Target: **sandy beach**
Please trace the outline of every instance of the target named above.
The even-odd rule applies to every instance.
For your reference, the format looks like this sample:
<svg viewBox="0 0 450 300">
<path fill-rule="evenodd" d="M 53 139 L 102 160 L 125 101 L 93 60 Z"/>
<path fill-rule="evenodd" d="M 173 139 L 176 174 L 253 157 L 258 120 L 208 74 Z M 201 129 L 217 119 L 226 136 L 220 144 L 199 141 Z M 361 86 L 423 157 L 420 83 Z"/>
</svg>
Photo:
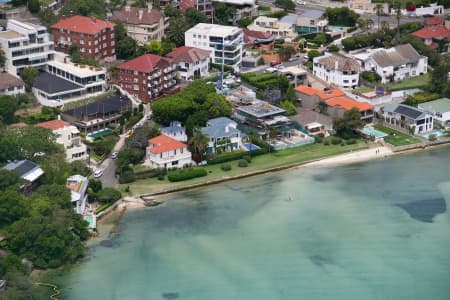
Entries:
<svg viewBox="0 0 450 300">
<path fill-rule="evenodd" d="M 319 167 L 339 165 L 367 161 L 375 159 L 379 159 L 393 155 L 394 153 L 389 147 L 385 146 L 378 147 L 362 150 L 351 152 L 322 159 L 312 162 L 304 164 L 306 165 L 299 166 L 301 167 L 305 166 L 310 167 Z"/>
</svg>

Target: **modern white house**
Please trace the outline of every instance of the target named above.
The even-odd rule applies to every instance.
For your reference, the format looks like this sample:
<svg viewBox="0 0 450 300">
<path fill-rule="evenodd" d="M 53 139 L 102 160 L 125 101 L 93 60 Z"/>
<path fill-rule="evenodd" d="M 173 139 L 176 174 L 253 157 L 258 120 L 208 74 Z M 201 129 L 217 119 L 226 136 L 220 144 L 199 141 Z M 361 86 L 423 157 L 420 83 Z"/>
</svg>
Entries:
<svg viewBox="0 0 450 300">
<path fill-rule="evenodd" d="M 50 61 L 43 67 L 43 71 L 40 72 L 33 85 L 33 92 L 41 104 L 48 106 L 57 106 L 67 102 L 78 100 L 87 97 L 102 93 L 107 89 L 107 80 L 106 69 L 101 67 L 96 67 L 73 63 L 70 60 L 65 54 L 57 53 L 54 60 Z"/>
<path fill-rule="evenodd" d="M 441 98 L 436 100 L 419 104 L 418 108 L 432 115 L 434 119 L 444 126 L 449 127 L 450 125 L 450 99 L 448 98 Z"/>
<path fill-rule="evenodd" d="M 206 135 L 210 138 L 206 151 L 206 153 L 214 153 L 229 152 L 240 149 L 242 145 L 242 133 L 237 128 L 237 123 L 230 119 L 226 117 L 220 117 L 218 118 L 211 119 L 207 122 L 206 127 L 201 128 L 201 132 Z"/>
<path fill-rule="evenodd" d="M 359 80 L 360 66 L 357 60 L 339 54 L 329 53 L 325 53 L 325 56 L 315 57 L 313 60 L 313 74 L 323 80 L 333 85 L 345 88 L 353 88 L 359 85 Z"/>
<path fill-rule="evenodd" d="M 395 103 L 384 106 L 383 110 L 383 114 L 384 122 L 390 125 L 390 126 L 402 129 L 406 131 L 410 131 L 414 134 L 420 134 L 432 131 L 433 129 L 433 117 L 432 115 L 417 108 L 402 104 L 398 104 Z"/>
<path fill-rule="evenodd" d="M 295 30 L 295 25 L 290 23 L 285 23 L 275 18 L 263 16 L 258 16 L 253 22 L 253 23 L 247 26 L 247 29 L 254 31 L 263 32 L 270 32 L 275 39 L 288 38 L 294 38 L 299 34 Z"/>
<path fill-rule="evenodd" d="M 66 181 L 66 187 L 71 190 L 71 202 L 74 207 L 75 212 L 79 214 L 84 214 L 86 207 L 88 194 L 87 196 L 88 178 L 80 175 L 73 175 L 68 177 Z"/>
<path fill-rule="evenodd" d="M 185 129 L 179 121 L 172 121 L 168 127 L 165 127 L 161 129 L 161 133 L 172 138 L 181 142 L 187 142 L 188 138 Z"/>
<path fill-rule="evenodd" d="M 181 142 L 166 135 L 163 134 L 154 138 L 153 138 L 148 141 L 147 153 L 147 157 L 149 161 L 151 167 L 158 168 L 181 168 L 184 166 L 192 163 L 192 157 L 191 152 L 187 149 L 187 145 Z"/>
<path fill-rule="evenodd" d="M 428 58 L 419 54 L 410 44 L 405 44 L 387 49 L 380 48 L 376 49 L 370 49 L 357 53 L 352 54 L 360 63 L 363 70 L 376 72 L 381 78 L 381 83 L 400 81 L 407 78 L 427 74 Z"/>
<path fill-rule="evenodd" d="M 49 61 L 53 60 L 54 52 L 54 46 L 46 27 L 16 20 L 10 19 L 7 23 L 6 30 L 0 32 L 0 43 L 1 47 L 5 53 L 6 58 L 5 69 L 8 73 L 18 75 L 23 68 L 28 67 L 42 68 Z"/>
<path fill-rule="evenodd" d="M 36 126 L 46 128 L 51 130 L 57 136 L 56 143 L 63 144 L 66 155 L 66 161 L 71 162 L 77 160 L 88 160 L 87 146 L 81 142 L 80 131 L 74 126 L 64 121 L 58 119 L 50 121 L 38 123 Z"/>
<path fill-rule="evenodd" d="M 23 81 L 19 78 L 18 77 L 8 73 L 4 72 L 0 73 L 0 96 L 3 95 L 15 95 L 25 93 L 25 85 Z"/>
<path fill-rule="evenodd" d="M 224 58 L 224 64 L 232 67 L 238 71 L 242 60 L 243 40 L 243 30 L 234 26 L 227 26 L 204 23 L 199 23 L 185 32 L 185 46 L 189 46 L 211 51 L 210 56 L 212 60 L 212 63 L 221 64 Z"/>
<path fill-rule="evenodd" d="M 172 59 L 177 65 L 177 72 L 180 78 L 184 80 L 192 80 L 200 78 L 209 74 L 209 69 L 210 55 L 211 51 L 197 48 L 193 47 L 184 46 L 177 48 L 165 55 Z"/>
</svg>

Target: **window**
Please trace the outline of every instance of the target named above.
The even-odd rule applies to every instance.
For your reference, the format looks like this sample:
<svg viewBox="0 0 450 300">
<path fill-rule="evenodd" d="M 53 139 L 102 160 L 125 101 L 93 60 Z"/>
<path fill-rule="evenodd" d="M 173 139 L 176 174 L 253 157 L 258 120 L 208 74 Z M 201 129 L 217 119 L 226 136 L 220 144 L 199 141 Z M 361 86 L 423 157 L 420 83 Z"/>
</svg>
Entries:
<svg viewBox="0 0 450 300">
<path fill-rule="evenodd" d="M 348 80 L 343 80 L 344 83 L 348 83 L 350 81 Z"/>
</svg>

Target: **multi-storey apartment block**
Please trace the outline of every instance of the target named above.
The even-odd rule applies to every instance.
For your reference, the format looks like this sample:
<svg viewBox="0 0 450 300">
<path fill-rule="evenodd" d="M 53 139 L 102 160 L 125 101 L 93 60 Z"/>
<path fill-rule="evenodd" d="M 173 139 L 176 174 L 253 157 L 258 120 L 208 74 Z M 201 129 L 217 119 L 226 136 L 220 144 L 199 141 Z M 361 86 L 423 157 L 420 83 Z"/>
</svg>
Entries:
<svg viewBox="0 0 450 300">
<path fill-rule="evenodd" d="M 115 34 L 114 30 L 115 24 L 111 22 L 106 21 L 94 17 L 74 16 L 66 18 L 64 17 L 51 27 L 54 38 L 55 50 L 67 53 L 70 45 L 78 45 L 81 56 L 86 59 L 88 58 L 103 61 L 112 61 L 116 59 L 115 48 Z"/>
<path fill-rule="evenodd" d="M 146 54 L 119 65 L 118 65 L 116 70 L 115 79 L 120 87 L 143 101 L 151 101 L 174 88 L 176 84 L 176 79 L 175 81 L 177 67 L 175 62 L 171 59 L 151 54 Z"/>
<path fill-rule="evenodd" d="M 12 74 L 19 74 L 21 70 L 26 67 L 42 67 L 50 60 L 52 60 L 54 55 L 53 44 L 44 26 L 37 25 L 25 22 L 21 22 L 16 20 L 10 19 L 7 23 L 6 31 L 0 32 L 0 43 L 1 47 L 5 53 L 6 59 L 5 70 Z"/>
</svg>

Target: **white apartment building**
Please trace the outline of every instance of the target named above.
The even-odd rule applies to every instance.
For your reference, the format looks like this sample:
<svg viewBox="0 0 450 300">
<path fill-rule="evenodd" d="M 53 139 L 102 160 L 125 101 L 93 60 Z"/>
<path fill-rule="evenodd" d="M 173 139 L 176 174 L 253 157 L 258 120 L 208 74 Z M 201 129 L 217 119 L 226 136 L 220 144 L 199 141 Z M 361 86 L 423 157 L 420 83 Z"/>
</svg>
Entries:
<svg viewBox="0 0 450 300">
<path fill-rule="evenodd" d="M 187 148 L 187 145 L 175 139 L 170 137 L 163 134 L 154 138 L 150 139 L 148 142 L 149 146 L 147 148 L 147 157 L 149 161 L 151 167 L 156 168 L 181 168 L 184 166 L 192 163 L 192 157 L 190 152 Z"/>
<path fill-rule="evenodd" d="M 313 74 L 323 80 L 333 85 L 345 88 L 352 88 L 358 86 L 359 82 L 359 75 L 360 67 L 358 61 L 352 58 L 346 57 L 339 54 L 325 53 L 325 56 L 315 57 L 313 60 Z"/>
<path fill-rule="evenodd" d="M 23 68 L 28 67 L 36 67 L 38 68 L 44 66 L 48 61 L 52 60 L 54 55 L 53 44 L 47 31 L 44 26 L 19 21 L 12 19 L 7 21 L 6 31 L 0 32 L 0 44 L 6 56 L 5 70 L 9 73 L 16 75 L 18 75 Z"/>
<path fill-rule="evenodd" d="M 55 120 L 39 123 L 35 125 L 37 126 L 50 129 L 57 136 L 56 143 L 63 144 L 66 155 L 66 161 L 71 162 L 77 160 L 87 160 L 88 158 L 87 148 L 85 144 L 82 144 L 79 130 L 74 126 L 68 123 L 58 119 L 59 120 Z"/>
<path fill-rule="evenodd" d="M 185 32 L 185 46 L 189 46 L 211 51 L 211 58 L 213 63 L 217 64 L 221 64 L 224 57 L 224 64 L 232 67 L 236 70 L 238 70 L 242 60 L 243 38 L 243 30 L 237 27 L 203 23 L 200 23 Z"/>
<path fill-rule="evenodd" d="M 247 25 L 247 29 L 254 31 L 265 32 L 270 32 L 275 39 L 286 38 L 294 38 L 299 34 L 295 30 L 295 25 L 290 23 L 286 23 L 282 22 L 276 18 L 274 18 L 263 16 L 258 16 L 253 22 L 253 23 L 248 26 Z"/>
<path fill-rule="evenodd" d="M 359 53 L 354 53 L 353 57 L 359 61 L 363 70 L 376 72 L 381 78 L 381 83 L 400 81 L 407 78 L 425 74 L 427 73 L 428 58 L 426 56 L 422 56 L 409 44 L 405 44 L 387 49 L 380 48 L 376 49 L 369 49 Z"/>
<path fill-rule="evenodd" d="M 56 106 L 61 105 L 65 102 L 69 102 L 104 92 L 107 88 L 107 83 L 106 68 L 96 67 L 72 63 L 66 55 L 57 51 L 55 55 L 55 60 L 49 61 L 44 68 L 45 72 L 41 72 L 36 79 L 33 86 L 33 92 L 38 99 L 43 105 L 50 106 Z"/>
<path fill-rule="evenodd" d="M 196 79 L 198 79 L 209 74 L 210 54 L 211 52 L 207 50 L 191 47 L 184 46 L 177 48 L 165 55 L 172 59 L 177 65 L 177 73 L 181 79 L 190 81 Z"/>
<path fill-rule="evenodd" d="M 71 190 L 71 202 L 74 207 L 75 212 L 79 214 L 83 214 L 86 210 L 87 198 L 88 178 L 80 175 L 73 175 L 68 177 L 66 181 L 66 187 Z"/>
</svg>

